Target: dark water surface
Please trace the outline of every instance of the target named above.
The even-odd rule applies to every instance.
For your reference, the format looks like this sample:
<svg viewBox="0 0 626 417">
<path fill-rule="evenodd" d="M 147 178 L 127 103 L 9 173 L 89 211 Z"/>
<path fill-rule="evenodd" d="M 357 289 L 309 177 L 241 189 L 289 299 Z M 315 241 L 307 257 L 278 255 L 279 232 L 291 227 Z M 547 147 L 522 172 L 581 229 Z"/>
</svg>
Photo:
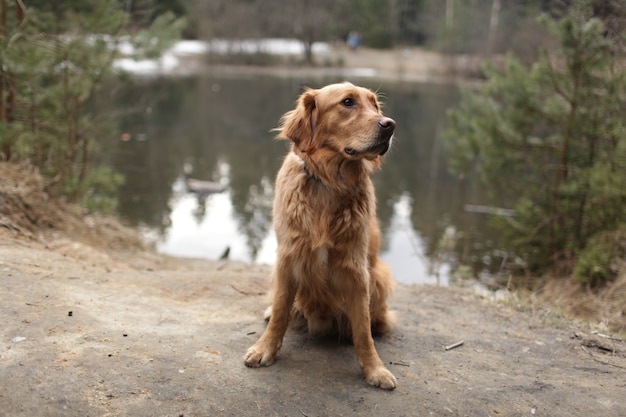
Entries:
<svg viewBox="0 0 626 417">
<path fill-rule="evenodd" d="M 286 150 L 286 142 L 273 140 L 272 131 L 282 114 L 290 109 L 305 84 L 316 88 L 340 79 L 306 80 L 257 76 L 238 78 L 204 76 L 195 78 L 144 80 L 125 90 L 115 105 L 122 116 L 120 123 L 125 140 L 116 140 L 111 152 L 114 165 L 127 177 L 119 195 L 121 216 L 131 223 L 141 227 L 161 252 L 177 255 L 216 259 L 229 247 L 231 259 L 268 263 L 273 263 L 276 246 L 271 225 L 271 209 L 274 179 Z M 447 172 L 442 135 L 446 125 L 445 111 L 459 101 L 459 89 L 453 85 L 381 82 L 364 79 L 351 81 L 378 91 L 384 103 L 384 112 L 397 121 L 396 139 L 374 179 L 377 188 L 378 212 L 383 232 L 382 256 L 391 266 L 396 280 L 409 283 L 447 283 L 449 270 L 463 254 L 458 239 L 466 225 L 464 212 L 467 184 Z M 228 186 L 225 192 L 205 196 L 189 193 L 185 185 L 186 178 L 214 181 Z"/>
</svg>

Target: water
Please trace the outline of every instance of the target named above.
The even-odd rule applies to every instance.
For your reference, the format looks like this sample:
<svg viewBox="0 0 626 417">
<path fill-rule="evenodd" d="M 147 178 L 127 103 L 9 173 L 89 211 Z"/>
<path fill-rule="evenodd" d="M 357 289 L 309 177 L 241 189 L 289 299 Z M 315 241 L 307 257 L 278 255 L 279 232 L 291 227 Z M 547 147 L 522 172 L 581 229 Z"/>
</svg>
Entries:
<svg viewBox="0 0 626 417">
<path fill-rule="evenodd" d="M 112 137 L 108 158 L 127 177 L 119 195 L 121 216 L 133 225 L 140 226 L 160 251 L 168 254 L 216 259 L 228 248 L 230 259 L 264 263 L 273 263 L 276 245 L 271 225 L 271 210 L 274 178 L 287 148 L 285 141 L 274 141 L 271 130 L 285 111 L 291 109 L 303 85 L 322 86 L 340 79 L 307 80 L 250 75 L 246 78 L 207 77 L 143 80 L 123 90 L 114 100 L 101 99 L 101 111 L 115 111 L 122 138 Z M 397 120 L 396 141 L 384 160 L 383 169 L 374 176 L 378 200 L 378 213 L 383 233 L 381 257 L 389 263 L 397 280 L 408 283 L 447 283 L 450 269 L 454 267 L 463 249 L 459 231 L 467 228 L 464 207 L 468 185 L 447 172 L 442 135 L 446 125 L 445 111 L 458 102 L 459 94 L 455 86 L 446 85 L 375 82 L 363 79 L 351 81 L 378 91 L 382 97 L 385 113 Z M 203 196 L 189 193 L 185 186 L 185 178 L 208 180 L 226 185 L 226 192 Z"/>
</svg>

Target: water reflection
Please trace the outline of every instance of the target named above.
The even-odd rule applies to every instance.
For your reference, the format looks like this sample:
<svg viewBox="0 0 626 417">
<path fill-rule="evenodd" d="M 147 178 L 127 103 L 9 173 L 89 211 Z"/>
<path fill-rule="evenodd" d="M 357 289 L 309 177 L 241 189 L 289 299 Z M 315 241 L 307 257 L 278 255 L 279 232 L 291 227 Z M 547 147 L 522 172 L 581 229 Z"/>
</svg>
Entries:
<svg viewBox="0 0 626 417">
<path fill-rule="evenodd" d="M 267 262 L 273 260 L 275 246 L 271 229 L 271 207 L 273 195 L 273 180 L 286 150 L 286 142 L 273 140 L 271 130 L 285 111 L 291 108 L 303 85 L 319 86 L 340 80 L 304 80 L 264 77 L 230 78 L 205 77 L 180 79 L 144 80 L 129 88 L 112 104 L 125 115 L 118 123 L 126 141 L 115 141 L 111 156 L 117 169 L 126 174 L 126 182 L 120 191 L 120 214 L 132 224 L 147 227 L 157 238 L 157 247 L 162 251 L 178 255 L 217 258 L 229 247 L 231 258 Z M 382 171 L 374 176 L 379 202 L 378 211 L 384 235 L 382 244 L 383 258 L 391 264 L 396 279 L 406 282 L 437 282 L 438 276 L 445 284 L 451 258 L 443 255 L 441 242 L 446 230 L 463 224 L 464 185 L 446 172 L 440 135 L 444 128 L 446 109 L 458 101 L 458 92 L 454 86 L 381 83 L 355 82 L 383 93 L 384 111 L 397 121 L 396 143 L 386 158 Z M 215 181 L 228 186 L 226 192 L 199 197 L 188 193 L 184 185 L 187 178 Z"/>
<path fill-rule="evenodd" d="M 184 182 L 180 179 L 174 183 L 174 195 L 172 199 L 172 210 L 170 214 L 171 223 L 166 233 L 156 238 L 157 249 L 162 252 L 178 256 L 209 258 L 214 259 L 224 256 L 234 259 L 249 261 L 253 259 L 260 263 L 274 263 L 276 245 L 274 236 L 271 230 L 255 235 L 254 246 L 246 239 L 246 235 L 239 230 L 239 219 L 232 204 L 232 195 L 230 191 L 201 197 L 188 193 L 184 186 Z"/>
</svg>

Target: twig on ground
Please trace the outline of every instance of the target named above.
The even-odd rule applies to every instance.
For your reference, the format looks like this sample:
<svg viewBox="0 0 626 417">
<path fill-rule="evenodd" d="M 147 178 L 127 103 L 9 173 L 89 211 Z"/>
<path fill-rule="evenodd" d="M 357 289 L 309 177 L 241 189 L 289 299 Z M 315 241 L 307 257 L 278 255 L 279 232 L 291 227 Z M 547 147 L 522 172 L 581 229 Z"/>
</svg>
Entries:
<svg viewBox="0 0 626 417">
<path fill-rule="evenodd" d="M 463 345 L 464 343 L 464 341 L 460 341 L 453 344 L 445 346 L 444 350 L 447 351 L 454 349 Z"/>
<path fill-rule="evenodd" d="M 597 331 L 593 331 L 592 334 L 594 334 L 600 337 L 605 338 L 616 341 L 622 342 L 625 340 L 608 335 L 604 334 Z"/>
<path fill-rule="evenodd" d="M 397 362 L 391 361 L 390 364 L 392 365 L 396 365 L 409 367 L 411 366 L 410 364 L 403 361 L 399 362 Z"/>
<path fill-rule="evenodd" d="M 253 295 L 263 295 L 263 292 L 257 291 L 247 291 L 236 287 L 235 285 L 231 284 L 230 286 L 236 291 L 241 294 L 248 296 Z"/>
</svg>

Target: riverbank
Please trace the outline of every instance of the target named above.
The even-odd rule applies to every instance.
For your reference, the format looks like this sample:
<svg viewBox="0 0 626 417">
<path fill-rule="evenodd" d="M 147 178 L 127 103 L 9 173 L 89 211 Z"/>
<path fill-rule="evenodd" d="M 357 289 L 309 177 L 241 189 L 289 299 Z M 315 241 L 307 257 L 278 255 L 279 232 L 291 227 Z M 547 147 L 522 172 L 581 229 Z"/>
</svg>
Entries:
<svg viewBox="0 0 626 417">
<path fill-rule="evenodd" d="M 623 416 L 626 412 L 623 375 L 626 367 L 626 342 L 606 335 L 600 323 L 573 321 L 537 299 L 511 294 L 504 300 L 458 288 L 399 284 L 389 303 L 398 316 L 397 326 L 388 336 L 375 340 L 380 355 L 398 379 L 398 388 L 391 393 L 369 387 L 363 379 L 352 347 L 332 340 L 312 340 L 290 329 L 276 363 L 267 369 L 247 369 L 241 356 L 265 329 L 262 314 L 267 302 L 269 268 L 228 261 L 212 261 L 166 257 L 143 247 L 135 232 L 112 219 L 86 215 L 76 207 L 48 200 L 37 174 L 2 163 L 0 169 L 0 315 L 2 322 L 0 329 L 0 411 L 10 416 L 83 416 L 172 415 L 177 416 L 334 415 L 417 415 L 582 416 L 586 415 Z"/>
</svg>

